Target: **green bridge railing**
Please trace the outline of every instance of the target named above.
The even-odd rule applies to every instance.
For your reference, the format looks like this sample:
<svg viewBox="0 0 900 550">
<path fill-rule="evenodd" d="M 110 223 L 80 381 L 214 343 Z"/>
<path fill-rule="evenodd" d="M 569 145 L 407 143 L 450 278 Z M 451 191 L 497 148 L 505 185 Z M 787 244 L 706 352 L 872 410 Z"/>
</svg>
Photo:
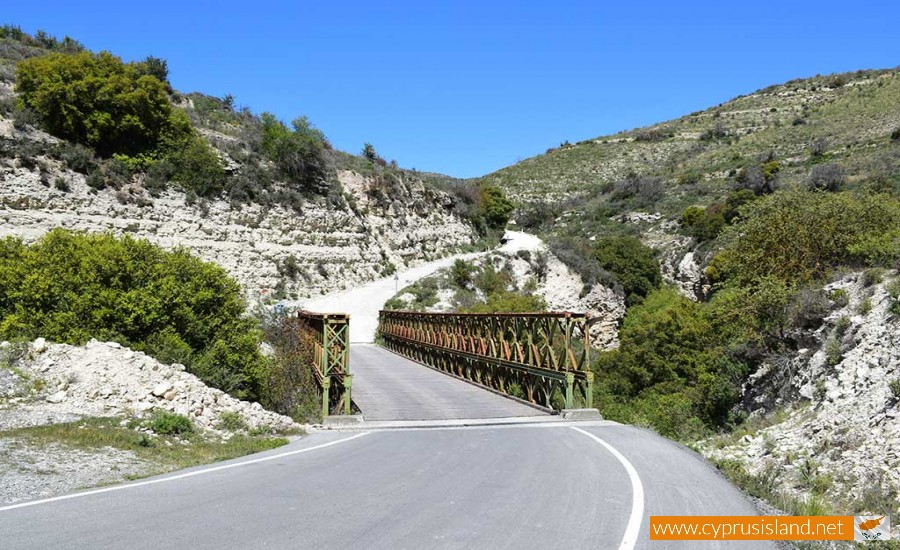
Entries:
<svg viewBox="0 0 900 550">
<path fill-rule="evenodd" d="M 588 329 L 592 320 L 585 314 L 563 312 L 557 313 L 487 314 L 448 314 L 382 310 L 379 316 L 379 340 L 382 345 L 399 354 L 436 369 L 545 408 L 558 410 L 592 406 L 593 374 L 590 370 L 590 346 Z"/>
<path fill-rule="evenodd" d="M 315 313 L 307 311 L 299 311 L 297 315 L 299 332 L 307 337 L 307 341 L 312 342 L 313 350 L 311 367 L 321 394 L 323 418 L 333 414 L 351 414 L 351 394 L 352 378 L 349 367 L 349 314 Z"/>
</svg>

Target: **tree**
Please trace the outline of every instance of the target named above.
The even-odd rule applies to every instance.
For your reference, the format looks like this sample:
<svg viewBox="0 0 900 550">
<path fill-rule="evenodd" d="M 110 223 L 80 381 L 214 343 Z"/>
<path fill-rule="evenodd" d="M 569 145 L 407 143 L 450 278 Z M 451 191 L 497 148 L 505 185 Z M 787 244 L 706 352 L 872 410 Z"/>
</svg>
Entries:
<svg viewBox="0 0 900 550">
<path fill-rule="evenodd" d="M 143 73 L 154 77 L 166 85 L 168 90 L 171 92 L 171 88 L 168 79 L 168 66 L 166 60 L 152 56 L 147 56 L 144 60 L 139 63 L 138 66 Z"/>
<path fill-rule="evenodd" d="M 799 191 L 780 191 L 754 201 L 741 210 L 741 221 L 730 228 L 725 236 L 726 246 L 712 261 L 708 270 L 717 279 L 732 279 L 737 283 L 745 284 L 768 277 L 787 282 L 806 282 L 821 276 L 834 267 L 854 262 L 865 262 L 869 257 L 865 243 L 877 241 L 900 226 L 900 201 L 890 195 L 859 195 L 847 192 L 831 193 Z"/>
<path fill-rule="evenodd" d="M 293 131 L 280 121 L 271 113 L 266 112 L 261 115 L 262 132 L 261 151 L 275 162 L 281 175 L 289 181 L 298 185 L 303 192 L 326 193 L 329 187 L 327 180 L 330 173 L 325 155 L 327 141 L 323 133 L 311 125 L 304 116 L 293 120 Z"/>
<path fill-rule="evenodd" d="M 365 158 L 371 162 L 375 163 L 379 157 L 373 145 L 367 142 L 364 146 L 362 150 L 362 154 Z"/>
<path fill-rule="evenodd" d="M 479 187 L 480 210 L 487 226 L 492 229 L 502 229 L 506 226 L 515 207 L 511 201 L 506 197 L 500 188 L 489 184 L 485 184 Z"/>
<path fill-rule="evenodd" d="M 487 297 L 486 302 L 473 305 L 472 307 L 465 310 L 465 312 L 472 313 L 517 313 L 540 312 L 546 310 L 546 303 L 541 296 L 520 294 L 515 292 L 502 291 L 491 294 Z"/>
<path fill-rule="evenodd" d="M 55 136 L 94 147 L 100 155 L 107 156 L 117 153 L 133 156 L 155 151 L 164 140 L 175 142 L 191 134 L 192 130 L 186 119 L 175 116 L 167 94 L 166 85 L 156 77 L 146 73 L 148 67 L 143 64 L 126 64 L 108 52 L 96 54 L 82 52 L 75 54 L 54 53 L 21 61 L 17 66 L 16 85 L 22 105 L 36 113 L 44 127 Z"/>
<path fill-rule="evenodd" d="M 634 237 L 605 237 L 597 241 L 594 248 L 594 256 L 601 268 L 612 273 L 621 284 L 626 296 L 626 302 L 630 305 L 639 303 L 653 290 L 660 286 L 662 278 L 653 250 L 646 246 Z"/>
<path fill-rule="evenodd" d="M 458 287 L 467 288 L 471 285 L 473 276 L 475 269 L 471 264 L 461 259 L 457 259 L 451 267 L 451 277 Z"/>
</svg>

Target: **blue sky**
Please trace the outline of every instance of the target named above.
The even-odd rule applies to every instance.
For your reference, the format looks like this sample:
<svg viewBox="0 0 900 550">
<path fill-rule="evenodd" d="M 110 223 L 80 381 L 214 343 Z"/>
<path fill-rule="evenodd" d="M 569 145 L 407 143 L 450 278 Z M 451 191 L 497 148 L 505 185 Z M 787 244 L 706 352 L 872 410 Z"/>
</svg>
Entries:
<svg viewBox="0 0 900 550">
<path fill-rule="evenodd" d="M 900 3 L 864 1 L 643 2 L 565 1 L 413 1 L 373 2 L 342 1 L 252 2 L 80 2 L 46 0 L 5 3 L 0 18 L 32 32 L 40 28 L 58 36 L 68 34 L 95 50 L 109 50 L 130 61 L 151 54 L 168 60 L 172 84 L 181 91 L 199 91 L 220 96 L 230 93 L 255 112 L 270 110 L 286 121 L 303 114 L 324 131 L 335 147 L 355 153 L 368 141 L 387 159 L 396 159 L 402 166 L 464 177 L 480 176 L 539 153 L 566 140 L 574 141 L 650 124 L 702 109 L 774 83 L 811 75 L 900 65 L 900 42 L 896 41 Z"/>
</svg>

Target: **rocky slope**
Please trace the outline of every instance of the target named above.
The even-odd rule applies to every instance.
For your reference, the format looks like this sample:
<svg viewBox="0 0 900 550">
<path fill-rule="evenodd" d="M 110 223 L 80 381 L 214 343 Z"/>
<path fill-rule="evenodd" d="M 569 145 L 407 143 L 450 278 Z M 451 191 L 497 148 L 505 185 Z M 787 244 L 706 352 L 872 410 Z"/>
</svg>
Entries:
<svg viewBox="0 0 900 550">
<path fill-rule="evenodd" d="M 164 365 L 140 352 L 134 352 L 115 343 L 91 341 L 84 346 L 52 344 L 39 339 L 29 344 L 0 343 L 0 504 L 53 496 L 95 486 L 116 483 L 164 472 L 197 462 L 178 462 L 190 456 L 200 463 L 208 461 L 231 440 L 239 442 L 249 437 L 268 438 L 275 433 L 300 433 L 300 427 L 290 418 L 264 410 L 259 404 L 242 401 L 209 387 L 178 365 Z M 152 421 L 159 410 L 187 416 L 194 427 L 189 440 L 154 432 Z M 101 432 L 117 429 L 140 439 L 147 452 L 139 453 L 111 435 L 106 439 L 96 433 L 98 421 L 103 421 Z M 44 439 L 35 436 L 37 432 L 58 424 L 61 432 Z M 92 421 L 93 435 L 83 442 L 71 433 L 87 428 Z M 167 446 L 171 452 L 154 454 L 156 446 Z M 190 451 L 196 445 L 205 446 L 202 451 Z M 91 437 L 108 443 L 98 445 Z M 245 454 L 248 450 L 224 457 Z"/>
<path fill-rule="evenodd" d="M 817 496 L 849 506 L 861 506 L 875 513 L 890 513 L 886 506 L 897 508 L 900 491 L 900 350 L 900 320 L 895 272 L 882 283 L 869 286 L 864 273 L 854 273 L 825 287 L 838 302 L 819 328 L 809 335 L 810 347 L 799 351 L 798 355 L 767 363 L 751 379 L 744 391 L 762 428 L 745 433 L 737 440 L 732 436 L 713 439 L 704 444 L 703 453 L 712 458 L 738 460 L 751 474 L 770 477 L 777 490 L 804 500 Z"/>
<path fill-rule="evenodd" d="M 250 299 L 304 297 L 351 286 L 358 282 L 370 280 L 401 267 L 440 257 L 478 239 L 471 226 L 451 212 L 452 198 L 428 187 L 418 180 L 402 180 L 393 191 L 395 198 L 385 199 L 372 179 L 350 171 L 340 171 L 337 176 L 348 198 L 339 205 L 309 200 L 300 211 L 280 206 L 264 207 L 257 204 L 233 205 L 223 200 L 205 201 L 190 205 L 184 193 L 170 190 L 153 199 L 137 187 L 127 190 L 94 190 L 85 183 L 85 176 L 66 169 L 60 162 L 39 154 L 30 169 L 20 157 L 0 158 L 0 236 L 16 236 L 31 242 L 55 227 L 86 231 L 110 231 L 117 234 L 127 233 L 167 247 L 184 246 L 202 258 L 219 264 L 238 280 Z M 17 131 L 9 120 L 0 119 L 0 137 L 20 143 L 53 142 L 53 138 L 35 130 Z M 66 181 L 64 190 L 49 182 Z"/>
<path fill-rule="evenodd" d="M 29 426 L 73 421 L 84 417 L 143 416 L 154 410 L 164 410 L 186 416 L 198 427 L 206 431 L 221 432 L 222 413 L 238 414 L 249 430 L 281 431 L 299 428 L 292 419 L 263 409 L 259 404 L 239 400 L 219 390 L 209 387 L 178 364 L 166 365 L 140 352 L 135 352 L 114 342 L 105 343 L 92 340 L 84 346 L 49 344 L 41 338 L 32 343 L 22 357 L 14 365 L 19 387 L 7 391 L 8 397 L 0 402 L 0 431 Z M 3 341 L 1 345 L 4 352 L 13 345 Z"/>
</svg>

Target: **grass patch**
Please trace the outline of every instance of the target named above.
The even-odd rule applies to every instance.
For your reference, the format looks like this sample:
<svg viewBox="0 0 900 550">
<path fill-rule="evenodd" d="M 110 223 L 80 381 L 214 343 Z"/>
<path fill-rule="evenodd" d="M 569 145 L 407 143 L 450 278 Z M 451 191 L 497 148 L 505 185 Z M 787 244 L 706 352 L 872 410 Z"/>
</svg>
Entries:
<svg viewBox="0 0 900 550">
<path fill-rule="evenodd" d="M 710 459 L 713 464 L 734 484 L 752 496 L 758 498 L 791 515 L 829 515 L 832 511 L 832 506 L 823 496 L 815 492 L 806 499 L 800 499 L 777 489 L 777 481 L 780 473 L 780 468 L 776 467 L 763 468 L 759 474 L 750 474 L 738 460 L 720 460 Z"/>
<path fill-rule="evenodd" d="M 283 446 L 289 442 L 286 437 L 236 435 L 227 440 L 209 437 L 196 433 L 183 433 L 179 435 L 162 435 L 152 436 L 132 428 L 120 426 L 120 418 L 107 418 L 89 418 L 70 423 L 23 428 L 0 432 L 0 438 L 18 439 L 35 444 L 57 443 L 67 447 L 88 451 L 107 447 L 134 452 L 137 457 L 158 466 L 143 474 L 148 476 L 179 469 L 231 459 Z"/>
</svg>

